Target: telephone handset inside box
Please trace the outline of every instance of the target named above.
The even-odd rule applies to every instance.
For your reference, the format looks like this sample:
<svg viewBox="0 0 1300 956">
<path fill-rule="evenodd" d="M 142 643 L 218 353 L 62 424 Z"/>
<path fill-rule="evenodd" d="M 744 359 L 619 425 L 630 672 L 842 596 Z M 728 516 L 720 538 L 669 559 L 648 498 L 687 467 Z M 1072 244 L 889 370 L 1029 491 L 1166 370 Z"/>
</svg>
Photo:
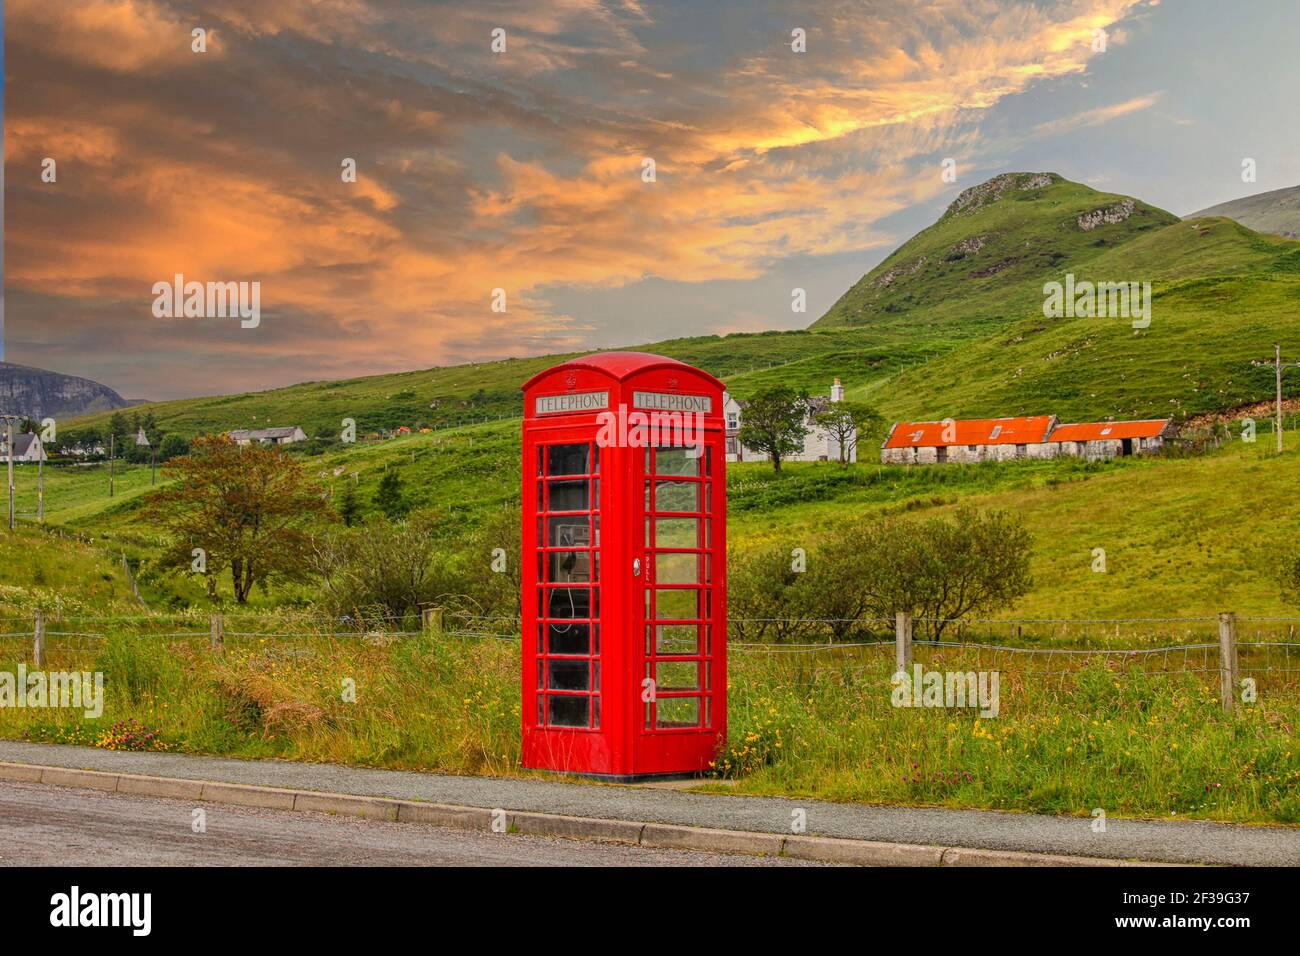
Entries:
<svg viewBox="0 0 1300 956">
<path fill-rule="evenodd" d="M 551 547 L 575 549 L 568 551 L 551 551 L 552 569 L 551 580 L 557 583 L 587 583 L 590 579 L 590 554 L 584 550 L 590 545 L 590 526 L 585 523 L 556 523 L 551 526 Z"/>
<path fill-rule="evenodd" d="M 586 523 L 556 523 L 550 525 L 550 546 L 556 548 L 569 548 L 574 550 L 549 552 L 551 581 L 558 584 L 586 584 L 590 582 L 590 552 L 583 550 L 590 545 L 590 526 Z M 586 619 L 590 613 L 590 591 L 585 588 L 553 588 L 550 592 L 548 616 L 554 619 Z M 570 626 L 554 629 L 566 634 Z"/>
</svg>

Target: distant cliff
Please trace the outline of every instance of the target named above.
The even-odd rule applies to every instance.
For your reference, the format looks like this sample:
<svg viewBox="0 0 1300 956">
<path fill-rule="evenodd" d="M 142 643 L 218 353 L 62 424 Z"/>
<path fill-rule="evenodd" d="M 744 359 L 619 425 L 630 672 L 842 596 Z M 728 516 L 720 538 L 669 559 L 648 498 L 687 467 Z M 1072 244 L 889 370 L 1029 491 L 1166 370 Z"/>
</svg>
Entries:
<svg viewBox="0 0 1300 956">
<path fill-rule="evenodd" d="M 31 367 L 4 362 L 0 362 L 0 412 L 26 415 L 34 418 L 53 417 L 58 418 L 125 407 L 136 403 L 124 399 L 114 390 L 92 380 Z"/>
</svg>

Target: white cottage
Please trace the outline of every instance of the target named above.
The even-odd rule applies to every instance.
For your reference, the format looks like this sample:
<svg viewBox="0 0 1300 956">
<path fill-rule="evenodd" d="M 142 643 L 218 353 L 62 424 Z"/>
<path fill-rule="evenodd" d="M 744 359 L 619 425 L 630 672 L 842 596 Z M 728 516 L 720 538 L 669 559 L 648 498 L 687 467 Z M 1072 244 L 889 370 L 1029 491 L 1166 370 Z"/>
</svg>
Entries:
<svg viewBox="0 0 1300 956">
<path fill-rule="evenodd" d="M 27 462 L 31 463 L 45 461 L 48 457 L 38 435 L 31 433 L 14 435 L 12 460 L 16 463 Z M 0 432 L 0 462 L 9 462 L 7 436 Z"/>
<path fill-rule="evenodd" d="M 833 405 L 844 400 L 844 388 L 839 378 L 835 378 L 828 396 L 815 396 L 810 398 L 807 428 L 803 448 L 796 452 L 782 457 L 782 461 L 840 461 L 840 444 L 832 435 L 816 423 L 816 417 Z M 724 414 L 726 433 L 726 457 L 728 462 L 770 460 L 770 455 L 744 447 L 739 441 L 738 434 L 743 424 L 743 405 L 724 391 Z M 857 462 L 856 433 L 846 459 L 851 462 Z"/>
<path fill-rule="evenodd" d="M 247 445 L 253 442 L 275 445 L 284 445 L 305 440 L 307 436 L 303 430 L 297 426 L 248 430 L 243 429 L 228 431 L 228 437 L 238 445 Z"/>
</svg>

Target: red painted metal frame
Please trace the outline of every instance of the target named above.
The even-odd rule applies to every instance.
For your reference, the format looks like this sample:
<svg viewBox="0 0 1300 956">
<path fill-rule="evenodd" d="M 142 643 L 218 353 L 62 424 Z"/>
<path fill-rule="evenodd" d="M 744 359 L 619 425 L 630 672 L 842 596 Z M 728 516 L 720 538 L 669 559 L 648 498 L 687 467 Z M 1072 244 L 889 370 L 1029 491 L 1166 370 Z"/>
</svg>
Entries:
<svg viewBox="0 0 1300 956">
<path fill-rule="evenodd" d="M 726 489 L 722 383 L 707 373 L 667 357 L 615 351 L 581 358 L 548 369 L 524 383 L 522 550 L 523 589 L 522 696 L 523 766 L 623 779 L 702 772 L 715 759 L 726 736 Z M 633 392 L 709 397 L 712 407 L 703 415 L 705 458 L 710 472 L 693 483 L 710 489 L 701 524 L 707 527 L 707 547 L 671 549 L 700 555 L 709 611 L 697 630 L 700 645 L 707 630 L 710 647 L 696 646 L 699 691 L 653 688 L 654 703 L 643 702 L 644 684 L 658 655 L 680 666 L 693 658 L 686 654 L 654 655 L 659 636 L 647 627 L 647 591 L 656 581 L 655 549 L 647 538 L 646 478 L 655 479 L 645 448 L 616 444 L 596 448 L 602 428 L 601 412 L 637 411 Z M 544 614 L 551 607 L 538 596 L 555 554 L 584 550 L 558 547 L 539 537 L 539 517 L 546 521 L 548 496 L 539 498 L 539 484 L 550 485 L 548 476 L 539 476 L 539 448 L 584 443 L 599 451 L 599 466 L 587 474 L 599 480 L 599 502 L 591 501 L 590 568 L 599 567 L 599 581 L 592 581 L 592 627 L 599 627 L 599 650 L 588 654 L 593 682 L 587 690 L 555 690 L 546 671 L 550 639 Z M 547 696 L 589 696 L 586 727 L 548 725 Z M 608 392 L 607 407 L 539 415 L 537 399 Z M 662 701 L 699 694 L 699 725 L 658 727 L 657 708 L 691 707 Z M 565 671 L 575 674 L 576 660 Z"/>
</svg>

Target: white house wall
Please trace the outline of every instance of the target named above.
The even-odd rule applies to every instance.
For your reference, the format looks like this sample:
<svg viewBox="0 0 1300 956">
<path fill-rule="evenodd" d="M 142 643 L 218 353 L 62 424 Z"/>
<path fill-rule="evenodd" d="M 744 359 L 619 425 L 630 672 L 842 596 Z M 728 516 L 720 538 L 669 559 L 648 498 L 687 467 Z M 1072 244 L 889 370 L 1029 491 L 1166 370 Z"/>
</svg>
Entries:
<svg viewBox="0 0 1300 956">
<path fill-rule="evenodd" d="M 1023 453 L 1016 444 L 977 445 L 973 447 L 966 445 L 947 446 L 946 462 L 959 464 L 973 464 L 985 461 L 1002 461 L 1020 458 L 1033 459 L 1047 459 L 1065 456 L 1080 457 L 1090 460 L 1104 460 L 1121 456 L 1123 439 L 1110 439 L 1082 442 L 1068 441 L 1033 443 L 1025 443 Z M 933 446 L 923 447 L 912 446 L 900 448 L 881 448 L 881 464 L 935 464 L 939 462 L 937 448 Z M 1160 451 L 1166 440 L 1162 437 L 1133 438 L 1132 454 L 1149 454 Z"/>
</svg>

